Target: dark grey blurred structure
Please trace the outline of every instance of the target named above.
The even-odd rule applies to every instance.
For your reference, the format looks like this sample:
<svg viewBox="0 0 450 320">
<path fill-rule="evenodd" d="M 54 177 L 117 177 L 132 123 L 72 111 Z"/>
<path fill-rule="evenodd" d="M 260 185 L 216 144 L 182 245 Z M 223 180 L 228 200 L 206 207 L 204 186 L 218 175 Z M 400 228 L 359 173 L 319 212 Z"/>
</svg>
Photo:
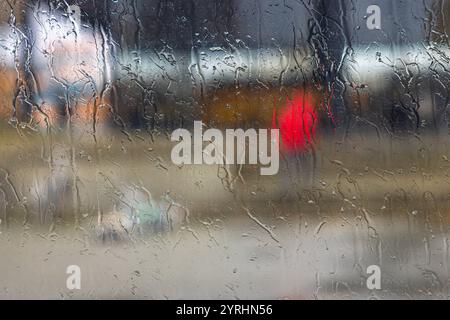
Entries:
<svg viewBox="0 0 450 320">
<path fill-rule="evenodd" d="M 18 2 L 12 8 L 3 3 L 0 12 L 4 27 L 14 33 L 20 53 L 19 72 L 13 104 L 22 104 L 26 114 L 46 101 L 62 106 L 68 98 L 64 96 L 70 86 L 70 99 L 76 100 L 77 96 L 104 95 L 112 106 L 111 123 L 124 127 L 152 129 L 180 127 L 202 117 L 205 108 L 219 91 L 247 89 L 257 95 L 266 89 L 275 90 L 309 86 L 318 90 L 325 105 L 329 105 L 336 121 L 323 121 L 323 126 L 343 128 L 345 132 L 356 126 L 361 130 L 378 127 L 375 131 L 415 132 L 422 128 L 440 129 L 448 127 L 447 105 L 449 101 L 447 14 L 448 7 L 436 0 L 416 1 L 370 0 L 352 1 L 348 0 L 336 1 L 319 0 L 311 1 L 280 0 L 214 1 L 192 0 L 143 1 L 139 0 L 98 1 L 86 0 L 58 2 L 34 0 Z M 91 36 L 98 52 L 98 61 L 90 66 L 100 72 L 92 77 L 89 70 L 84 76 L 94 89 L 90 91 L 81 86 L 50 81 L 52 88 L 40 91 L 36 77 L 48 71 L 46 66 L 36 61 L 43 52 L 33 47 L 37 31 L 42 25 L 36 24 L 37 17 L 46 15 L 50 19 L 72 21 L 69 11 L 71 5 L 80 6 L 82 21 L 81 31 Z M 381 10 L 381 30 L 369 30 L 366 25 L 368 5 L 378 5 Z"/>
</svg>

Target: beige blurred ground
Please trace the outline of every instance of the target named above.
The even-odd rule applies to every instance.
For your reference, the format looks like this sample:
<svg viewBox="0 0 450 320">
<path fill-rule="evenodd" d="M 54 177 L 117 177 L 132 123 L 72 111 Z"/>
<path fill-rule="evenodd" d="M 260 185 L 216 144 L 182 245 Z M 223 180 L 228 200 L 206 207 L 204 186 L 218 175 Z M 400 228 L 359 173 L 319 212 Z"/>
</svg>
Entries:
<svg viewBox="0 0 450 320">
<path fill-rule="evenodd" d="M 203 166 L 174 167 L 170 161 L 170 143 L 166 133 L 150 136 L 141 131 L 131 131 L 125 134 L 103 131 L 96 144 L 88 130 L 77 130 L 72 146 L 62 134 L 50 141 L 45 133 L 4 130 L 0 158 L 0 167 L 8 173 L 8 183 L 2 182 L 2 187 L 13 186 L 20 201 L 9 200 L 6 219 L 2 219 L 0 239 L 0 298 L 54 298 L 209 299 L 282 299 L 343 299 L 394 298 L 445 299 L 449 297 L 449 242 L 450 192 L 448 176 L 450 149 L 443 137 L 403 138 L 379 140 L 354 134 L 345 140 L 338 137 L 321 137 L 317 144 L 314 167 L 311 156 L 304 156 L 298 169 L 291 169 L 297 160 L 290 159 L 289 171 L 283 163 L 278 176 L 260 177 L 258 168 L 246 166 L 241 169 L 229 168 L 231 177 L 227 178 L 222 168 Z M 170 233 L 134 235 L 127 241 L 101 243 L 95 235 L 99 206 L 104 215 L 112 209 L 111 195 L 130 186 L 145 186 L 157 200 L 168 191 L 173 200 L 190 209 L 190 224 L 181 223 Z M 70 209 L 55 221 L 41 220 L 37 202 L 45 202 L 46 184 L 52 168 L 59 176 L 79 178 L 79 211 L 74 213 L 70 189 L 62 198 Z M 65 286 L 67 265 L 80 265 L 82 272 L 82 290 L 70 292 Z M 366 288 L 366 268 L 374 263 L 382 269 L 382 290 L 370 291 Z M 79 226 L 75 228 L 74 215 L 79 219 Z M 70 159 L 71 153 L 75 155 L 74 167 Z M 50 153 L 53 158 L 53 166 L 49 165 Z M 313 176 L 314 184 L 306 183 Z"/>
</svg>

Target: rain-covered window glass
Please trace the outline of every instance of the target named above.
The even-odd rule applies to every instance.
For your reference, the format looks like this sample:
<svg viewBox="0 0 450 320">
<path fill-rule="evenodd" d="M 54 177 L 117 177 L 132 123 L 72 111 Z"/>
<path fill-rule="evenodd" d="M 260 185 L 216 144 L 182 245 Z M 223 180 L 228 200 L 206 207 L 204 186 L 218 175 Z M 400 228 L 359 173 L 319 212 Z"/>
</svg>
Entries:
<svg viewBox="0 0 450 320">
<path fill-rule="evenodd" d="M 144 0 L 3 0 L 0 7 L 0 298 L 296 299 L 442 299 L 450 297 L 450 225 L 450 1 L 446 0 Z"/>
</svg>

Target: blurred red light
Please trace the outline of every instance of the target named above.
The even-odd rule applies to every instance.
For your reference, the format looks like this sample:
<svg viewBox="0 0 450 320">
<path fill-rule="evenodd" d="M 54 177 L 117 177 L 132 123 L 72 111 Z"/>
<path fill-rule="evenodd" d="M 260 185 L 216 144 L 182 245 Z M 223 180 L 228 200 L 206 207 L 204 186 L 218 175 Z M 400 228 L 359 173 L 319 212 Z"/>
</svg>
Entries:
<svg viewBox="0 0 450 320">
<path fill-rule="evenodd" d="M 293 153 L 299 152 L 302 153 L 307 152 L 311 147 L 315 140 L 318 117 L 313 105 L 313 99 L 310 93 L 299 91 L 293 93 L 292 98 L 287 98 L 286 105 L 281 111 L 281 113 L 278 118 L 278 124 L 280 131 L 282 147 L 286 152 Z M 274 117 L 274 123 L 276 127 L 276 122 Z"/>
</svg>

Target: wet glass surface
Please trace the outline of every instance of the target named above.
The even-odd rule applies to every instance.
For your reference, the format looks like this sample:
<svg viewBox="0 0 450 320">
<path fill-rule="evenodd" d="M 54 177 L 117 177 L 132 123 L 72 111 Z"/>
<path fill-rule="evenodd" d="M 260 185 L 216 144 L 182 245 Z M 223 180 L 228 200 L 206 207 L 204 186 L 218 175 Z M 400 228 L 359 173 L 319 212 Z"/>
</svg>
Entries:
<svg viewBox="0 0 450 320">
<path fill-rule="evenodd" d="M 24 298 L 247 299 L 449 299 L 450 154 L 450 55 L 450 2 L 446 0 L 403 1 L 377 0 L 208 0 L 76 0 L 72 1 L 4 0 L 0 5 L 0 299 Z M 239 159 L 239 145 L 209 153 L 202 148 L 221 141 L 216 137 L 234 129 L 251 130 L 242 140 L 248 154 Z M 181 164 L 173 160 L 174 134 L 179 128 L 193 133 L 193 159 Z M 278 142 L 279 148 L 269 160 L 280 159 L 277 172 L 264 176 L 263 150 Z M 81 271 L 81 288 L 69 286 L 67 268 L 74 265 Z M 195 147 L 195 122 L 213 135 Z M 279 135 L 267 137 L 261 130 L 278 130 Z M 235 150 L 236 161 L 224 161 Z"/>
</svg>

